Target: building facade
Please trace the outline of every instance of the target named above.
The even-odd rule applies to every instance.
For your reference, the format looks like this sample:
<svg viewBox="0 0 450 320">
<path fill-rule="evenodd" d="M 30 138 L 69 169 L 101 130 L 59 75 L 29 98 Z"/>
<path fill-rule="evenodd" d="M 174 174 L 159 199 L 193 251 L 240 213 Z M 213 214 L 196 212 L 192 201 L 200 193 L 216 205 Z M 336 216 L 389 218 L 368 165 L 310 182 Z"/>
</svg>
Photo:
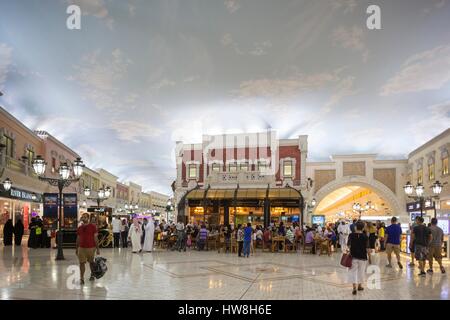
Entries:
<svg viewBox="0 0 450 320">
<path fill-rule="evenodd" d="M 436 214 L 440 216 L 450 217 L 450 181 L 449 166 L 450 144 L 450 129 L 448 129 L 416 149 L 409 154 L 407 163 L 405 180 L 415 186 L 421 183 L 424 187 L 424 196 L 427 197 L 433 195 L 432 186 L 438 180 L 443 186 L 439 199 L 432 202 L 422 208 L 422 214 L 424 213 L 428 219 Z M 420 203 L 414 203 L 412 199 L 407 199 L 409 212 L 419 214 L 420 212 Z"/>
<path fill-rule="evenodd" d="M 198 222 L 207 221 L 212 225 L 225 224 L 240 224 L 248 222 L 267 225 L 272 221 L 287 221 L 292 222 L 299 221 L 302 217 L 301 213 L 303 205 L 301 191 L 306 185 L 305 175 L 307 152 L 307 136 L 300 136 L 295 139 L 277 139 L 275 130 L 260 133 L 246 134 L 204 135 L 202 143 L 194 144 L 186 144 L 177 141 L 176 150 L 177 179 L 173 185 L 175 206 L 177 218 L 190 222 Z"/>
<path fill-rule="evenodd" d="M 118 181 L 117 180 L 116 187 L 116 213 L 120 213 L 124 212 L 125 208 L 125 205 L 128 204 L 129 198 L 129 186 L 125 184 Z"/>
<path fill-rule="evenodd" d="M 44 153 L 43 140 L 0 106 L 0 179 L 2 183 L 7 177 L 12 181 L 13 185 L 9 191 L 5 191 L 2 184 L 0 187 L 0 235 L 2 235 L 4 223 L 11 218 L 14 225 L 19 219 L 22 220 L 26 231 L 33 215 L 38 215 L 42 216 L 42 194 L 47 191 L 48 186 L 39 180 L 32 167 L 32 162 L 35 156 Z"/>
<path fill-rule="evenodd" d="M 99 173 L 100 181 L 100 187 L 104 189 L 106 188 L 110 188 L 111 192 L 109 197 L 101 202 L 101 206 L 106 206 L 113 209 L 113 213 L 114 213 L 116 206 L 116 189 L 118 177 L 104 169 L 101 169 L 103 168 L 95 170 Z"/>
</svg>

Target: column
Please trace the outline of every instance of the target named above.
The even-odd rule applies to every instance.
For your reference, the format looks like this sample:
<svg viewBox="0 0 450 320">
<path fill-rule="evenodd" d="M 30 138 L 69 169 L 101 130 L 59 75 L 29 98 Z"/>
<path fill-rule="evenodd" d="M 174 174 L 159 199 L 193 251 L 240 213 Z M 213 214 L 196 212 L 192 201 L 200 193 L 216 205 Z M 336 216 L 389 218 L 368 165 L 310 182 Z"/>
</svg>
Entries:
<svg viewBox="0 0 450 320">
<path fill-rule="evenodd" d="M 265 228 L 269 226 L 270 222 L 270 200 L 266 198 L 264 201 L 264 226 Z"/>
<path fill-rule="evenodd" d="M 229 223 L 229 200 L 225 200 L 224 203 L 224 225 L 228 225 Z"/>
</svg>

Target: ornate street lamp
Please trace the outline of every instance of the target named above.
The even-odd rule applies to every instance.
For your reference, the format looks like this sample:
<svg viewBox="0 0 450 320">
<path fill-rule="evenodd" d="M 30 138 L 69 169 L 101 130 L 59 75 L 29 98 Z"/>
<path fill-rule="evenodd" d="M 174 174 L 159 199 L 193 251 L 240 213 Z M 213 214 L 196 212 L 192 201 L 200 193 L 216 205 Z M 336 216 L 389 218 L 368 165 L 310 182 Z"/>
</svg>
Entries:
<svg viewBox="0 0 450 320">
<path fill-rule="evenodd" d="M 97 207 L 100 207 L 101 202 L 108 199 L 111 194 L 111 190 L 109 187 L 103 188 L 103 187 L 98 190 L 97 193 L 97 197 L 89 197 L 91 193 L 91 190 L 87 187 L 84 188 L 84 193 L 87 198 L 87 199 L 92 200 L 97 202 Z"/>
<path fill-rule="evenodd" d="M 52 178 L 43 176 L 45 172 L 46 167 L 46 163 L 44 159 L 39 155 L 33 160 L 32 166 L 35 172 L 38 176 L 40 180 L 48 182 L 52 186 L 58 187 L 59 194 L 58 209 L 59 214 L 58 219 L 57 246 L 58 251 L 57 253 L 56 260 L 64 260 L 63 247 L 63 240 L 62 219 L 62 215 L 63 201 L 62 197 L 64 188 L 70 186 L 73 182 L 78 182 L 81 175 L 83 171 L 84 165 L 81 159 L 79 158 L 75 161 L 72 167 L 74 175 L 73 179 L 70 177 L 71 167 L 66 163 L 62 163 L 58 171 L 60 176 L 59 178 Z"/>
<path fill-rule="evenodd" d="M 6 178 L 3 183 L 3 186 L 5 191 L 9 191 L 11 189 L 12 185 L 12 181 L 8 178 Z"/>
<path fill-rule="evenodd" d="M 439 195 L 442 191 L 442 184 L 438 181 L 437 181 L 433 184 L 432 188 L 433 192 L 435 195 Z"/>
<path fill-rule="evenodd" d="M 104 196 L 105 198 L 109 198 L 111 194 L 111 189 L 110 187 L 106 187 L 104 191 Z"/>
<path fill-rule="evenodd" d="M 44 159 L 39 155 L 34 159 L 34 160 L 32 165 L 35 172 L 38 176 L 42 176 L 45 172 L 46 167 L 46 163 Z"/>
<path fill-rule="evenodd" d="M 414 186 L 408 181 L 404 187 L 404 191 L 407 195 L 411 195 L 412 194 L 414 190 Z"/>
<path fill-rule="evenodd" d="M 424 186 L 422 184 L 418 184 L 415 189 L 415 191 L 418 197 L 422 197 L 424 192 Z"/>
<path fill-rule="evenodd" d="M 314 197 L 311 201 L 311 207 L 315 207 L 316 205 L 316 200 Z"/>
<path fill-rule="evenodd" d="M 404 188 L 405 193 L 408 197 L 420 202 L 421 218 L 423 215 L 423 207 L 431 207 L 434 199 L 439 199 L 439 196 L 442 191 L 443 185 L 439 181 L 435 181 L 431 187 L 434 195 L 427 197 L 424 196 L 424 186 L 420 183 L 415 187 L 408 181 Z M 414 190 L 417 195 L 412 196 Z M 436 207 L 434 214 L 436 218 Z"/>
</svg>

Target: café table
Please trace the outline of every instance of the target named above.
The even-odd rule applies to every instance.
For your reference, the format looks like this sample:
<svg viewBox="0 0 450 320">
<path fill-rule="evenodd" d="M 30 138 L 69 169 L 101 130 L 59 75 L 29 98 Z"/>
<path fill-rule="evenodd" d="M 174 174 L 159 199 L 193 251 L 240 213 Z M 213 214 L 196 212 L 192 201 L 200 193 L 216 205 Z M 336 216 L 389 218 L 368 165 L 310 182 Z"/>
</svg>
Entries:
<svg viewBox="0 0 450 320">
<path fill-rule="evenodd" d="M 272 252 L 275 252 L 275 248 L 279 248 L 279 243 L 283 244 L 282 245 L 282 251 L 285 252 L 285 239 L 287 239 L 283 236 L 276 236 L 272 238 Z"/>
</svg>

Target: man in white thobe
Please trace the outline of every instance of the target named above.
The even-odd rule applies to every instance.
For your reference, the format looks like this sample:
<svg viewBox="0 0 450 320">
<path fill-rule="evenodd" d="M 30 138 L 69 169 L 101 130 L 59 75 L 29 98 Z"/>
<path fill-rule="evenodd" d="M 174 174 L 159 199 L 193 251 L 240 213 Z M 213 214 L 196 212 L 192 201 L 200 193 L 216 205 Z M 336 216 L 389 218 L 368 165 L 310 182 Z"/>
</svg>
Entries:
<svg viewBox="0 0 450 320">
<path fill-rule="evenodd" d="M 144 221 L 145 238 L 144 241 L 143 250 L 146 252 L 152 252 L 153 248 L 154 236 L 155 228 L 154 223 L 152 218 L 150 217 L 149 219 L 145 218 Z"/>
<path fill-rule="evenodd" d="M 142 251 L 141 244 L 142 228 L 140 224 L 139 223 L 137 218 L 133 218 L 133 223 L 130 227 L 129 230 L 128 237 L 131 241 L 132 245 L 132 252 L 135 253 L 140 252 Z"/>
<path fill-rule="evenodd" d="M 344 252 L 346 251 L 348 247 L 347 245 L 348 239 L 350 233 L 350 229 L 349 226 L 344 222 L 346 221 L 341 221 L 337 229 L 337 231 L 339 235 L 339 243 L 341 247 L 342 252 Z"/>
</svg>

